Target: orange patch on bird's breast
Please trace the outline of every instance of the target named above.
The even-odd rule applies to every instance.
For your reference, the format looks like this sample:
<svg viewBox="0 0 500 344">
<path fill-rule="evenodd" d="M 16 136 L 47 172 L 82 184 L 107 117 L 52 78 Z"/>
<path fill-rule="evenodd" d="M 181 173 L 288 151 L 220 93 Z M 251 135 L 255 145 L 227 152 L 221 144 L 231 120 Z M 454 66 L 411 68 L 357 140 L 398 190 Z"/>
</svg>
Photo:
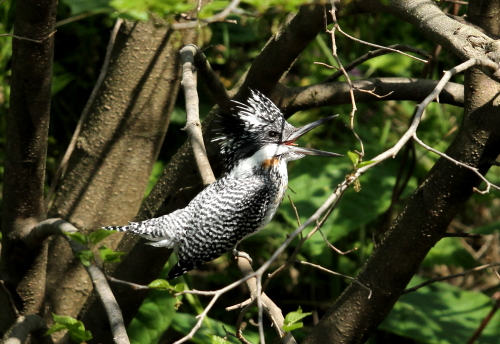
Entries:
<svg viewBox="0 0 500 344">
<path fill-rule="evenodd" d="M 278 165 L 279 161 L 277 158 L 270 158 L 272 159 L 267 159 L 262 162 L 262 168 L 268 169 Z"/>
</svg>

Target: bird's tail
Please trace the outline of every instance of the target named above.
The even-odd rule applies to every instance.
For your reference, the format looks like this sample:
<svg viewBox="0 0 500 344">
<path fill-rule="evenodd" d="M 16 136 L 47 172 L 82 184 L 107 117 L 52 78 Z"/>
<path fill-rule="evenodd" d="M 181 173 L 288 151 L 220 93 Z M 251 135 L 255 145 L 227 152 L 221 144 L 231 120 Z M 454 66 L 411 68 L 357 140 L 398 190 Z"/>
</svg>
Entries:
<svg viewBox="0 0 500 344">
<path fill-rule="evenodd" d="M 172 268 L 169 272 L 167 278 L 169 280 L 170 280 L 183 275 L 188 272 L 194 269 L 200 265 L 193 262 L 184 262 L 184 264 L 177 262 Z"/>
<path fill-rule="evenodd" d="M 137 234 L 146 239 L 153 241 L 149 245 L 158 247 L 177 248 L 177 242 L 175 238 L 175 228 L 169 221 L 169 216 L 167 215 L 160 218 L 156 218 L 140 222 L 130 222 L 129 225 L 123 226 L 107 226 L 102 228 L 109 230 L 116 230 L 122 232 L 131 232 Z"/>
</svg>

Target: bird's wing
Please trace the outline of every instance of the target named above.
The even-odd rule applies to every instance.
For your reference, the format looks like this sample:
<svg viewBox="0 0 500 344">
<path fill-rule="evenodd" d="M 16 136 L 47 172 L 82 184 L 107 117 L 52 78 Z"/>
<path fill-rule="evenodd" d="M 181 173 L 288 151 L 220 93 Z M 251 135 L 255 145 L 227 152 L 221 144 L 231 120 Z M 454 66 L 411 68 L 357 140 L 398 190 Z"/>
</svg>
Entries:
<svg viewBox="0 0 500 344">
<path fill-rule="evenodd" d="M 192 201 L 188 207 L 192 216 L 191 223 L 185 234 L 180 240 L 178 255 L 179 261 L 169 274 L 168 279 L 174 278 L 187 272 L 206 262 L 216 259 L 231 249 L 241 240 L 257 231 L 262 226 L 268 207 L 272 191 L 262 178 L 256 177 L 246 178 L 223 178 L 211 185 Z"/>
</svg>

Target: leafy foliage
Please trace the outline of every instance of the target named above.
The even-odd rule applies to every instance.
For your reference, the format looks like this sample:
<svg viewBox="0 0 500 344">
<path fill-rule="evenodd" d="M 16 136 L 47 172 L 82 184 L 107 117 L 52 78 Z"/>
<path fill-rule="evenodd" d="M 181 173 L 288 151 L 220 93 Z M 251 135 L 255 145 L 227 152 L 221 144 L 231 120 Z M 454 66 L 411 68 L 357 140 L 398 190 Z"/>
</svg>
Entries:
<svg viewBox="0 0 500 344">
<path fill-rule="evenodd" d="M 412 338 L 420 343 L 442 343 L 457 344 L 467 342 L 478 326 L 493 308 L 494 302 L 488 297 L 481 293 L 463 290 L 458 287 L 443 283 L 436 283 L 402 296 L 388 316 L 381 325 L 381 329 L 392 331 L 405 337 Z M 497 312 L 484 331 L 481 337 L 480 343 L 497 343 L 500 336 L 500 316 Z M 422 278 L 415 277 L 410 284 L 410 287 L 423 282 Z"/>
<path fill-rule="evenodd" d="M 68 316 L 60 316 L 53 313 L 53 319 L 55 323 L 51 327 L 46 333 L 46 336 L 59 331 L 67 330 L 72 340 L 78 343 L 84 343 L 92 339 L 92 335 L 89 331 L 85 330 L 84 324 L 80 321 Z"/>
<path fill-rule="evenodd" d="M 302 319 L 312 314 L 312 312 L 303 313 L 303 312 L 300 306 L 297 310 L 298 311 L 288 313 L 285 317 L 283 329 L 284 331 L 289 332 L 296 329 L 304 327 L 303 326 L 303 322 L 301 322 Z"/>
</svg>

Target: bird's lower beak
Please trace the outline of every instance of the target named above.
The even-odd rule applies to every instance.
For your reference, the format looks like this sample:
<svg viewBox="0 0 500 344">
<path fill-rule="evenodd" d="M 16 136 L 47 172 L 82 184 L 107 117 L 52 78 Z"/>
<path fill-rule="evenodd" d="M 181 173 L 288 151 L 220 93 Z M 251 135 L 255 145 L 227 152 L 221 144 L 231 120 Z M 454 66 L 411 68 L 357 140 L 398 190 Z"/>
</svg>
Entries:
<svg viewBox="0 0 500 344">
<path fill-rule="evenodd" d="M 308 132 L 322 124 L 338 116 L 339 115 L 331 115 L 333 116 L 326 117 L 316 121 L 308 124 L 299 128 L 292 134 L 283 143 L 289 146 L 289 149 L 296 153 L 300 154 L 321 156 L 336 157 L 340 157 L 344 155 L 335 153 L 323 151 L 318 150 L 309 148 L 298 147 L 294 142 L 299 138 Z"/>
</svg>

